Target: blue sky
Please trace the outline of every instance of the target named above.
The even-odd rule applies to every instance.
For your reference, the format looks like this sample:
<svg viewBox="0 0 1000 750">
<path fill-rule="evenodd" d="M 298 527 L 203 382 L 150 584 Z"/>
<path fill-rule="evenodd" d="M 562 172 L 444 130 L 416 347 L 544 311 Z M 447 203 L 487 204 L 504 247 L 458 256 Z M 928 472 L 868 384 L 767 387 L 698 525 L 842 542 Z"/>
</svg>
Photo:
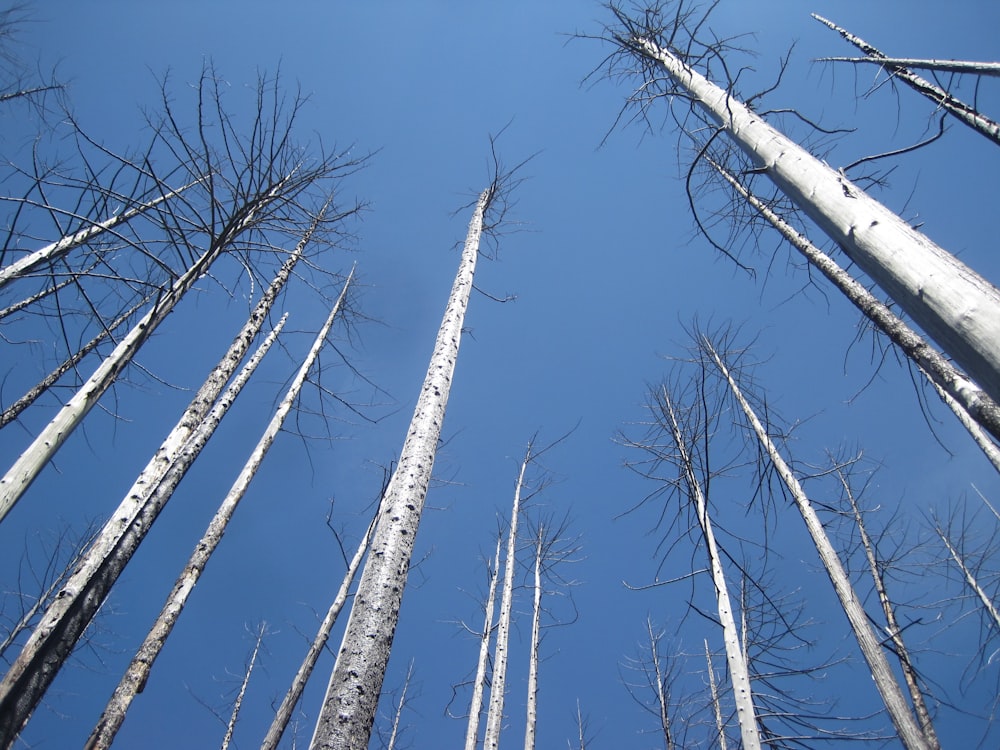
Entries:
<svg viewBox="0 0 1000 750">
<path fill-rule="evenodd" d="M 975 502 L 973 486 L 996 499 L 997 477 L 936 403 L 931 406 L 945 451 L 926 427 L 907 371 L 890 360 L 876 373 L 854 310 L 820 282 L 811 287 L 774 236 L 763 238 L 755 282 L 721 258 L 695 233 L 681 179 L 688 157 L 672 130 L 611 129 L 628 87 L 587 77 L 609 49 L 572 34 L 596 34 L 609 13 L 590 2 L 434 3 L 259 3 L 87 4 L 57 2 L 36 6 L 21 38 L 23 55 L 66 79 L 78 121 L 114 150 L 143 143 L 141 109 L 156 106 L 157 80 L 169 71 L 173 96 L 183 108 L 204 60 L 213 59 L 235 102 L 243 102 L 259 71 L 276 71 L 311 98 L 297 127 L 301 138 L 373 155 L 370 166 L 343 183 L 344 199 L 367 202 L 354 251 L 329 260 L 334 269 L 358 262 L 365 322 L 341 346 L 355 366 L 384 391 L 376 394 L 344 367 L 333 367 L 323 381 L 361 401 L 375 399 L 373 426 L 342 410 L 332 426 L 336 441 L 306 443 L 286 433 L 277 441 L 119 737 L 120 747 L 210 747 L 225 729 L 199 701 L 222 709 L 252 645 L 245 628 L 265 620 L 272 631 L 235 740 L 251 748 L 267 726 L 270 701 L 285 687 L 343 572 L 338 550 L 324 519 L 334 497 L 334 523 L 354 545 L 387 465 L 399 450 L 451 283 L 468 216 L 459 211 L 489 178 L 489 137 L 508 125 L 498 145 L 508 164 L 535 154 L 515 195 L 518 230 L 501 238 L 499 260 L 481 263 L 476 284 L 493 295 L 517 294 L 514 304 L 473 297 L 432 490 L 385 687 L 398 687 L 412 657 L 419 689 L 407 718 L 413 747 L 458 743 L 465 723 L 443 715 L 453 687 L 472 673 L 477 645 L 454 623 L 481 620 L 476 599 L 486 588 L 481 557 L 491 554 L 496 514 L 507 511 L 523 446 L 536 431 L 543 444 L 580 425 L 545 461 L 557 481 L 538 500 L 557 514 L 569 513 L 584 559 L 567 570 L 579 619 L 545 635 L 541 676 L 539 747 L 560 746 L 573 735 L 577 699 L 589 719 L 594 748 L 648 748 L 653 723 L 622 687 L 619 665 L 643 637 L 645 616 L 670 629 L 676 647 L 697 653 L 705 636 L 722 646 L 716 627 L 686 610 L 687 588 L 629 592 L 621 584 L 650 582 L 660 562 L 655 507 L 617 518 L 653 488 L 622 468 L 631 455 L 614 437 L 636 433 L 647 385 L 659 381 L 686 346 L 685 329 L 695 317 L 707 325 L 734 321 L 762 364 L 756 374 L 774 408 L 798 427 L 793 447 L 802 466 L 822 463 L 825 449 L 859 449 L 881 466 L 870 501 L 916 526 L 927 509 Z M 794 107 L 828 127 L 858 128 L 831 148 L 831 166 L 925 138 L 930 106 L 909 91 L 865 93 L 876 70 L 828 68 L 812 58 L 851 53 L 846 44 L 808 17 L 815 10 L 898 55 L 997 60 L 1000 9 L 986 2 L 907 3 L 907 10 L 859 3 L 722 0 L 711 25 L 721 37 L 753 32 L 742 44 L 759 54 L 741 79 L 744 92 L 769 87 L 783 53 L 796 43 L 782 86 L 764 101 L 773 108 Z M 292 290 L 283 302 L 291 314 L 288 357 L 272 357 L 192 471 L 110 600 L 94 649 L 59 677 L 23 737 L 29 746 L 80 746 L 208 518 L 233 479 L 325 313 L 307 289 Z M 4 589 L 9 589 L 22 541 L 61 518 L 72 524 L 110 512 L 190 396 L 139 373 L 107 403 L 121 418 L 97 410 L 0 529 Z M 994 250 L 1000 152 L 956 123 L 933 147 L 896 160 L 890 186 L 877 196 L 992 281 L 1000 280 L 1000 259 Z M 788 516 L 774 538 L 782 587 L 801 596 L 817 643 L 809 657 L 846 656 L 851 662 L 805 688 L 809 698 L 838 700 L 837 714 L 867 713 L 876 701 L 797 518 Z M 195 388 L 238 328 L 246 309 L 241 288 L 231 300 L 209 282 L 147 345 L 140 362 L 172 385 Z M 949 635 L 937 624 L 915 632 L 952 658 L 926 657 L 944 699 L 979 712 L 996 686 L 996 674 L 961 683 L 979 634 L 968 617 Z M 523 598 L 508 700 L 509 742 L 521 742 L 528 599 Z M 754 533 L 747 479 L 738 475 L 721 485 L 720 509 L 733 533 Z M 54 400 L 0 434 L 0 454 L 9 464 L 55 407 Z M 985 726 L 942 705 L 938 725 L 945 746 L 979 742 Z M 304 702 L 300 742 L 308 738 L 333 657 L 325 657 Z M 4 401 L 35 372 L 16 366 L 25 350 L 4 346 Z M 903 596 L 925 603 L 943 578 L 907 578 Z M 1000 114 L 995 81 L 985 81 L 978 95 L 985 111 Z M 698 557 L 684 548 L 667 565 L 677 576 Z M 31 125 L 3 114 L 4 133 L 31 132 Z"/>
</svg>

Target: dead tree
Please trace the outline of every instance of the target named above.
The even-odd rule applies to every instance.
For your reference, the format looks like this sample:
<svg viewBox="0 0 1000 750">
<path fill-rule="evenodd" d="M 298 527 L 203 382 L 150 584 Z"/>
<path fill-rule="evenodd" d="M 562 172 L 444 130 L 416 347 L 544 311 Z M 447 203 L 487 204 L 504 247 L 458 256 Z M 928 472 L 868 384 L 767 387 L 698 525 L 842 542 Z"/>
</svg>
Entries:
<svg viewBox="0 0 1000 750">
<path fill-rule="evenodd" d="M 996 401 L 1000 401 L 1000 349 L 994 343 L 1000 339 L 1000 290 L 865 193 L 856 185 L 778 131 L 733 94 L 731 80 L 723 89 L 694 68 L 713 64 L 725 66 L 722 43 L 714 36 L 704 42 L 697 37 L 705 22 L 680 1 L 656 4 L 634 17 L 615 4 L 611 6 L 616 26 L 607 29 L 603 37 L 616 47 L 608 62 L 610 75 L 641 75 L 640 87 L 631 99 L 643 117 L 656 99 L 674 99 L 690 103 L 690 114 L 700 124 L 730 139 L 752 161 L 754 170 L 765 175 L 862 269 Z"/>
<path fill-rule="evenodd" d="M 813 13 L 812 17 L 829 28 L 837 32 L 848 42 L 862 51 L 870 61 L 880 63 L 896 79 L 900 80 L 925 97 L 995 144 L 1000 146 L 1000 124 L 979 112 L 975 107 L 960 100 L 947 91 L 911 71 L 905 64 L 889 58 L 877 48 L 823 17 Z M 994 64 L 992 74 L 1000 76 L 1000 65 Z M 969 67 L 975 67 L 975 63 L 960 72 L 967 72 Z"/>
</svg>

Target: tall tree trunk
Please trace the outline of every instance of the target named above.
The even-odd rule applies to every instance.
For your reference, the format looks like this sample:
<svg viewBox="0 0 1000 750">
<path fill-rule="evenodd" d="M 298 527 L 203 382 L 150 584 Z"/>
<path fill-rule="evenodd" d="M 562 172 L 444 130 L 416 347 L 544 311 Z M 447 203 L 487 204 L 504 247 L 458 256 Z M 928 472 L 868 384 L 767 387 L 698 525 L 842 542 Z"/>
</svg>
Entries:
<svg viewBox="0 0 1000 750">
<path fill-rule="evenodd" d="M 809 499 L 740 389 L 725 363 L 708 340 L 702 336 L 699 345 L 724 378 L 756 436 L 792 497 L 804 521 L 827 573 L 848 619 L 871 674 L 901 741 L 908 750 L 930 750 L 931 745 L 915 720 L 864 609 Z"/>
<path fill-rule="evenodd" d="M 940 744 L 920 684 L 919 678 L 902 635 L 903 629 L 898 623 L 892 601 L 889 596 L 874 542 L 869 535 L 853 491 L 843 471 L 838 470 L 838 475 L 850 505 L 853 517 L 856 524 L 877 595 L 886 621 L 886 629 L 893 644 L 893 650 L 899 661 L 916 716 L 931 750 L 939 750 Z"/>
<path fill-rule="evenodd" d="M 529 441 L 516 482 L 508 531 L 504 565 L 504 574 L 494 654 L 489 706 L 483 744 L 484 750 L 494 750 L 498 747 L 503 718 L 506 674 L 509 657 L 510 628 L 512 616 L 514 580 L 518 530 L 526 471 L 532 460 L 532 442 Z"/>
<path fill-rule="evenodd" d="M 760 750 L 759 728 L 753 701 L 749 671 L 733 612 L 727 584 L 707 507 L 707 500 L 696 472 L 695 463 L 688 449 L 687 439 L 683 434 L 669 393 L 663 388 L 660 395 L 660 405 L 669 423 L 674 443 L 678 450 L 680 466 L 704 539 L 709 560 L 712 579 L 715 588 L 719 620 L 723 630 L 724 643 L 744 750 Z"/>
<path fill-rule="evenodd" d="M 678 89 L 698 103 L 743 152 L 796 204 L 922 328 L 998 403 L 1000 399 L 1000 296 L 1000 290 L 909 225 L 848 180 L 775 129 L 739 101 L 695 71 L 669 49 L 644 36 L 632 25 L 616 41 L 629 51 L 651 61 L 671 78 Z"/>
<path fill-rule="evenodd" d="M 256 637 L 255 644 L 245 671 L 241 685 L 234 702 L 223 740 L 220 746 L 220 750 L 227 750 L 231 744 L 235 729 L 249 682 L 255 667 L 260 647 L 266 631 L 266 625 L 261 622 Z"/>
<path fill-rule="evenodd" d="M 106 232 L 111 231 L 135 217 L 178 195 L 199 182 L 199 179 L 178 189 L 167 193 L 152 200 L 129 209 L 118 215 L 63 238 L 21 258 L 13 263 L 0 269 L 0 289 L 13 280 L 29 273 L 44 264 L 64 256 L 69 252 Z"/>
<path fill-rule="evenodd" d="M 1000 406 L 978 386 L 970 380 L 889 308 L 838 264 L 737 181 L 729 171 L 709 159 L 708 161 L 729 184 L 740 195 L 780 232 L 789 243 L 843 293 L 860 312 L 873 323 L 920 369 L 932 384 L 950 397 L 944 401 L 965 425 L 962 412 L 976 421 L 1000 441 Z M 977 439 L 989 459 L 1000 471 L 1000 457 L 995 446 L 986 447 Z"/>
<path fill-rule="evenodd" d="M 211 246 L 157 301 L 153 308 L 133 328 L 41 432 L 0 481 L 0 522 L 68 437 L 131 361 L 137 352 L 183 297 L 242 232 L 253 225 L 256 214 L 280 196 L 282 184 L 292 177 L 288 175 L 268 192 L 234 214 L 230 222 L 221 233 L 214 238 Z"/>
<path fill-rule="evenodd" d="M 353 272 L 348 278 L 337 300 L 265 430 L 184 567 L 153 626 L 133 658 L 90 737 L 87 746 L 88 750 L 109 748 L 123 721 L 127 711 L 136 695 L 143 690 L 155 660 L 159 655 L 201 575 L 218 545 L 236 509 L 282 426 L 324 344 L 337 315 L 341 312 L 342 306 L 353 277 Z"/>
<path fill-rule="evenodd" d="M 541 605 L 542 589 L 541 570 L 543 557 L 544 527 L 540 522 L 537 531 L 537 537 L 535 541 L 535 553 L 533 570 L 534 576 L 532 622 L 531 637 L 529 651 L 529 669 L 527 691 L 526 720 L 525 741 L 524 746 L 525 750 L 534 750 L 536 736 L 537 716 L 538 662 L 540 638 Z"/>
<path fill-rule="evenodd" d="M 856 64 L 874 64 L 892 67 L 896 66 L 952 73 L 993 76 L 1000 77 L 1000 63 L 993 62 L 889 57 L 827 57 L 817 58 L 816 62 L 846 62 Z"/>
<path fill-rule="evenodd" d="M 720 700 L 716 685 L 714 669 L 712 658 L 707 639 L 704 642 L 710 693 L 720 750 L 727 750 L 727 744 Z"/>
<path fill-rule="evenodd" d="M 894 76 L 908 85 L 916 91 L 950 113 L 968 126 L 996 144 L 1000 146 L 1000 124 L 977 111 L 976 108 L 956 98 L 943 89 L 909 70 L 905 65 L 892 61 L 879 50 L 867 42 L 819 15 L 812 13 L 813 18 L 840 34 L 845 40 L 888 69 Z"/>
<path fill-rule="evenodd" d="M 484 608 L 484 625 L 480 637 L 480 647 L 469 712 L 465 744 L 465 750 L 476 750 L 486 681 L 486 674 L 489 658 L 489 649 L 493 627 L 493 615 L 498 581 L 501 550 L 503 537 L 502 532 L 498 532 L 496 549 L 491 570 L 487 597 Z"/>
<path fill-rule="evenodd" d="M 481 193 L 473 211 L 458 271 L 396 471 L 390 481 L 368 559 L 361 576 L 350 615 L 311 742 L 312 749 L 361 750 L 367 748 L 400 609 L 415 537 L 424 505 L 459 350 L 464 319 L 471 293 L 485 214 L 495 194 L 495 186 Z"/>
<path fill-rule="evenodd" d="M 670 698 L 669 694 L 668 677 L 661 666 L 658 643 L 664 632 L 662 630 L 658 636 L 654 631 L 652 622 L 647 615 L 646 625 L 649 638 L 650 664 L 653 670 L 652 676 L 656 681 L 657 712 L 665 750 L 675 750 L 676 746 L 673 735 L 669 709 Z"/>
<path fill-rule="evenodd" d="M 380 503 L 350 563 L 336 595 L 313 640 L 289 688 L 278 709 L 259 750 L 276 750 L 296 706 L 315 667 L 316 662 L 326 645 L 330 634 L 350 593 L 350 588 L 370 543 L 381 507 Z"/>
<path fill-rule="evenodd" d="M 411 660 L 401 691 L 399 699 L 395 708 L 394 716 L 391 730 L 389 738 L 386 744 L 386 750 L 395 750 L 396 745 L 401 729 L 401 720 L 402 714 L 406 701 L 406 695 L 413 672 L 413 661 Z"/>
<path fill-rule="evenodd" d="M 40 624 L 0 684 L 0 748 L 8 747 L 27 719 L 97 611 L 176 486 L 231 404 L 231 397 L 225 397 L 213 406 L 261 327 L 274 301 L 301 255 L 311 233 L 312 227 L 278 273 L 223 357 L 210 374 L 176 425 L 134 483 L 89 550 L 85 561 L 72 575 L 60 595 L 47 610 Z M 201 424 L 200 436 L 192 437 Z M 210 409 L 214 416 L 206 422 Z"/>
<path fill-rule="evenodd" d="M 988 593 L 979 582 L 973 570 L 968 566 L 960 553 L 955 547 L 948 535 L 935 520 L 934 530 L 946 547 L 951 558 L 962 573 L 966 583 L 981 603 L 984 611 L 994 627 L 1000 634 L 1000 612 Z"/>
</svg>

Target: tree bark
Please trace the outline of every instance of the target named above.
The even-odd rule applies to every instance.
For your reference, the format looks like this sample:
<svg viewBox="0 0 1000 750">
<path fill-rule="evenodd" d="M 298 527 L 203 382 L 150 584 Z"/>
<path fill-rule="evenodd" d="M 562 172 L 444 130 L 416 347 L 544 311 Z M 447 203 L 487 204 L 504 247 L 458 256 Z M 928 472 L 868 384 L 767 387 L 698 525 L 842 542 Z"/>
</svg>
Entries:
<svg viewBox="0 0 1000 750">
<path fill-rule="evenodd" d="M 697 102 L 742 151 L 856 263 L 981 386 L 995 401 L 1000 400 L 1000 290 L 869 196 L 851 182 L 776 130 L 742 103 L 705 78 L 669 50 L 645 38 L 635 37 L 619 41 L 628 49 L 655 62 L 682 89 Z"/>
<path fill-rule="evenodd" d="M 400 609 L 415 538 L 425 500 L 452 381 L 477 260 L 484 216 L 494 195 L 494 187 L 481 193 L 471 219 L 458 271 L 396 471 L 390 481 L 368 559 L 361 576 L 350 615 L 311 742 L 313 749 L 360 750 L 367 748 Z"/>
<path fill-rule="evenodd" d="M 496 593 L 499 577 L 499 568 L 503 534 L 498 532 L 496 550 L 490 574 L 487 598 L 485 603 L 484 623 L 483 630 L 480 636 L 480 648 L 470 705 L 465 744 L 465 750 L 476 750 L 478 739 L 478 733 L 486 681 L 486 674 L 489 658 L 489 647 L 493 630 L 493 616 Z"/>
<path fill-rule="evenodd" d="M 525 750 L 535 750 L 537 718 L 538 664 L 540 637 L 541 603 L 542 591 L 541 570 L 543 553 L 544 527 L 540 524 L 537 531 L 538 535 L 535 544 L 535 554 L 533 570 L 534 576 L 532 626 L 529 653 L 529 669 L 527 691 L 525 741 L 524 746 Z"/>
<path fill-rule="evenodd" d="M 741 391 L 725 363 L 708 340 L 702 336 L 699 344 L 721 374 L 745 415 L 750 426 L 791 495 L 804 521 L 851 626 L 875 683 L 899 737 L 908 750 L 930 750 L 931 745 L 917 724 L 858 597 L 808 497 Z"/>
</svg>

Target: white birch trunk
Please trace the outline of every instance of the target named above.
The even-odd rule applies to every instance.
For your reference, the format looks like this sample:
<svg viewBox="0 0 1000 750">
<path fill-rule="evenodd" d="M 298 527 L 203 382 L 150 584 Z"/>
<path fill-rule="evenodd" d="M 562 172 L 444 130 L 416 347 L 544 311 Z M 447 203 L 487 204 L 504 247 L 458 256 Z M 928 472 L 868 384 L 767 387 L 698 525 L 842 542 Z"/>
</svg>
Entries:
<svg viewBox="0 0 1000 750">
<path fill-rule="evenodd" d="M 395 750 L 397 740 L 399 736 L 400 730 L 402 712 L 405 705 L 406 693 L 413 674 L 413 662 L 411 660 L 404 683 L 402 687 L 400 697 L 397 703 L 390 736 L 386 744 L 386 750 Z"/>
<path fill-rule="evenodd" d="M 232 517 L 291 409 L 323 345 L 336 317 L 340 313 L 353 273 L 347 280 L 335 304 L 265 430 L 191 555 L 168 597 L 160 613 L 127 669 L 91 735 L 87 745 L 88 750 L 109 748 L 125 717 L 126 713 L 136 695 L 143 690 L 153 664 L 173 629 L 202 573 L 219 544 Z"/>
<path fill-rule="evenodd" d="M 465 750 L 476 750 L 486 681 L 486 674 L 489 658 L 489 647 L 493 630 L 493 616 L 496 593 L 499 577 L 499 570 L 502 541 L 502 534 L 498 533 L 496 550 L 490 574 L 487 598 L 485 603 L 484 624 L 480 639 L 480 647 L 469 712 L 465 744 Z"/>
<path fill-rule="evenodd" d="M 958 99 L 940 87 L 909 70 L 905 65 L 893 62 L 879 50 L 867 42 L 813 12 L 812 17 L 841 35 L 845 40 L 865 53 L 873 62 L 877 62 L 888 68 L 895 77 L 901 80 L 919 93 L 950 113 L 964 123 L 1000 146 L 1000 124 L 977 111 L 974 107 Z M 1000 66 L 996 67 L 992 75 L 1000 75 Z"/>
<path fill-rule="evenodd" d="M 494 194 L 491 188 L 480 195 L 471 219 L 458 271 L 396 471 L 384 495 L 383 509 L 363 572 L 310 746 L 340 750 L 367 748 L 404 591 L 415 537 L 425 500 L 450 391 L 477 260 L 484 215 Z"/>
<path fill-rule="evenodd" d="M 526 471 L 531 461 L 532 445 L 529 441 L 516 483 L 507 540 L 503 583 L 494 654 L 490 696 L 483 745 L 484 750 L 494 750 L 498 748 L 503 719 L 505 696 L 505 683 L 509 652 L 510 629 L 513 604 L 514 575 L 516 563 L 516 550 L 522 491 L 524 486 Z"/>
<path fill-rule="evenodd" d="M 254 218 L 260 209 L 277 198 L 289 175 L 265 195 L 239 213 L 220 235 L 215 238 L 212 245 L 171 287 L 125 337 L 21 455 L 0 481 L 0 522 L 3 519 L 68 437 L 131 361 L 137 352 L 199 278 L 205 274 L 236 237 L 253 224 Z"/>
<path fill-rule="evenodd" d="M 260 750 L 276 750 L 296 706 L 315 667 L 316 662 L 325 647 L 331 632 L 349 595 L 352 584 L 371 539 L 381 507 L 380 504 L 350 563 L 336 595 L 313 640 L 293 680 L 291 685 L 277 711 L 267 734 L 262 742 Z"/>
<path fill-rule="evenodd" d="M 228 750 L 231 743 L 248 685 L 254 669 L 259 651 L 265 632 L 265 625 L 261 624 L 257 634 L 256 641 L 239 690 L 236 697 L 224 737 L 219 750 Z"/>
<path fill-rule="evenodd" d="M 935 387 L 946 394 L 945 402 L 966 427 L 968 417 L 973 419 L 1000 441 L 1000 406 L 975 383 L 971 381 L 896 314 L 831 258 L 823 252 L 743 186 L 725 169 L 709 159 L 710 163 L 728 183 L 770 223 L 774 226 L 791 245 L 841 291 L 858 310 L 874 324 L 913 361 Z M 977 442 L 992 461 L 997 453 L 996 447 L 986 448 L 978 438 Z M 994 463 L 1000 471 L 1000 464 Z"/>
<path fill-rule="evenodd" d="M 673 439 L 679 451 L 681 466 L 705 541 L 713 583 L 715 587 L 719 619 L 723 629 L 724 643 L 744 750 L 760 750 L 759 729 L 755 710 L 748 667 L 733 613 L 727 584 L 707 508 L 707 501 L 696 473 L 693 459 L 689 452 L 669 395 L 664 387 L 661 401 L 669 418 Z"/>
<path fill-rule="evenodd" d="M 640 53 L 659 63 L 676 84 L 694 98 L 767 176 L 833 240 L 996 401 L 1000 403 L 1000 290 L 909 225 L 856 186 L 775 129 L 739 101 L 682 62 L 677 56 L 647 39 L 633 39 Z"/>
<path fill-rule="evenodd" d="M 127 210 L 118 215 L 61 239 L 23 257 L 0 270 L 0 289 L 14 279 L 24 276 L 44 264 L 63 256 L 72 250 L 128 221 L 163 202 L 176 196 L 202 180 L 198 180 L 148 202 Z"/>
<path fill-rule="evenodd" d="M 87 553 L 85 561 L 73 574 L 0 684 L 0 748 L 7 747 L 19 731 L 72 650 L 173 491 L 231 404 L 237 390 L 233 390 L 212 407 L 260 329 L 276 297 L 301 255 L 315 223 L 282 267 L 226 353 L 207 378 L 175 427 L 144 469 L 108 521 Z"/>
<path fill-rule="evenodd" d="M 908 750 L 930 750 L 931 745 L 917 724 L 862 605 L 816 513 L 801 486 L 739 388 L 725 364 L 710 343 L 703 338 L 701 344 L 727 382 L 761 445 L 765 450 L 784 484 L 788 489 L 804 521 L 854 633 L 880 695 L 901 740 Z"/>
<path fill-rule="evenodd" d="M 534 750 L 536 736 L 537 716 L 538 662 L 540 638 L 540 624 L 542 591 L 541 570 L 543 550 L 544 532 L 543 526 L 539 525 L 535 552 L 534 569 L 533 611 L 531 637 L 529 652 L 529 669 L 527 691 L 526 720 L 525 739 L 524 746 L 525 750 Z"/>
</svg>

